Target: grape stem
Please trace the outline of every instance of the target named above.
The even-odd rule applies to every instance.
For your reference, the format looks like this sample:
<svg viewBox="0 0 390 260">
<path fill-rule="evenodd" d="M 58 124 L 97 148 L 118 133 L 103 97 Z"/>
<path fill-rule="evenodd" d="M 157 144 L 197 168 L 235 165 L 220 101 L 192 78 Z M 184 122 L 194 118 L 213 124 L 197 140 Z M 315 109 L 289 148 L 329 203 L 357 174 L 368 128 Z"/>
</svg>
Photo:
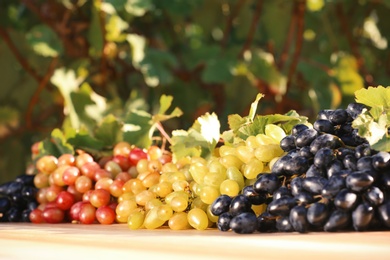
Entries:
<svg viewBox="0 0 390 260">
<path fill-rule="evenodd" d="M 156 124 L 156 128 L 159 130 L 162 135 L 169 143 L 169 144 L 173 144 L 172 143 L 170 136 L 168 135 L 160 122 L 157 122 Z"/>
</svg>

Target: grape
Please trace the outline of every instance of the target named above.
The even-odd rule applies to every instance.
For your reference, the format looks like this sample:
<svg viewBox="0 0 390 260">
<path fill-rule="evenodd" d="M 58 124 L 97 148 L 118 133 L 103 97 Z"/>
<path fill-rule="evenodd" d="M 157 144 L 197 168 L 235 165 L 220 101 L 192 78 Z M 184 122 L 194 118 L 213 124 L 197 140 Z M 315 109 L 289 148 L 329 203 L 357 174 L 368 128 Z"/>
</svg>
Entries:
<svg viewBox="0 0 390 260">
<path fill-rule="evenodd" d="M 250 234 L 255 232 L 257 228 L 257 218 L 255 214 L 254 213 L 244 212 L 233 217 L 230 221 L 229 226 L 230 224 L 230 229 L 236 233 L 243 234 Z"/>
<path fill-rule="evenodd" d="M 340 125 L 346 123 L 348 119 L 348 114 L 346 110 L 342 109 L 337 109 L 333 111 L 332 112 L 329 117 L 329 119 L 332 123 L 336 125 Z"/>
<path fill-rule="evenodd" d="M 326 119 L 319 119 L 315 121 L 313 125 L 313 128 L 319 132 L 327 133 L 331 134 L 334 134 L 334 127 L 333 123 Z"/>
<path fill-rule="evenodd" d="M 280 186 L 280 182 L 278 176 L 275 174 L 262 174 L 256 181 L 253 185 L 254 190 L 258 193 L 264 193 L 262 192 L 272 193 Z"/>
<path fill-rule="evenodd" d="M 386 202 L 380 206 L 378 208 L 379 217 L 381 221 L 385 226 L 389 228 L 390 226 L 390 201 L 388 201 Z"/>
<path fill-rule="evenodd" d="M 254 190 L 253 186 L 247 186 L 242 190 L 242 194 L 248 198 L 250 203 L 253 205 L 260 205 L 266 202 L 267 197 L 266 193 L 258 193 Z"/>
<path fill-rule="evenodd" d="M 354 191 L 359 192 L 366 190 L 374 183 L 374 179 L 372 176 L 365 172 L 361 171 L 357 172 L 354 172 L 350 174 L 346 177 L 346 186 L 350 189 Z"/>
<path fill-rule="evenodd" d="M 309 166 L 309 162 L 307 158 L 302 156 L 298 156 L 300 155 L 296 156 L 295 156 L 288 160 L 284 167 L 284 169 L 285 173 L 289 175 L 300 174 L 304 173 L 308 170 Z"/>
<path fill-rule="evenodd" d="M 220 195 L 211 205 L 211 213 L 216 216 L 220 216 L 222 213 L 230 211 L 229 210 L 229 208 L 232 200 L 230 196 L 226 195 Z"/>
<path fill-rule="evenodd" d="M 244 195 L 240 194 L 232 199 L 229 208 L 229 212 L 234 216 L 240 214 L 240 213 L 249 212 L 251 211 L 251 204 L 248 198 Z"/>
<path fill-rule="evenodd" d="M 344 177 L 340 175 L 332 175 L 328 180 L 326 184 L 323 187 L 321 193 L 323 197 L 330 199 L 337 195 L 344 187 L 345 189 L 345 177 Z"/>
<path fill-rule="evenodd" d="M 0 197 L 0 215 L 3 214 L 9 210 L 11 206 L 11 200 L 10 202 L 9 198 L 5 197 Z"/>
<path fill-rule="evenodd" d="M 382 204 L 384 201 L 384 193 L 377 187 L 374 186 L 370 188 L 365 192 L 365 197 L 368 202 L 374 206 L 378 206 Z"/>
<path fill-rule="evenodd" d="M 74 196 L 70 193 L 66 191 L 61 191 L 58 195 L 55 202 L 57 207 L 62 210 L 67 210 L 71 208 L 75 201 L 75 200 Z"/>
<path fill-rule="evenodd" d="M 341 210 L 334 210 L 331 214 L 328 220 L 324 226 L 324 230 L 327 231 L 336 231 L 341 230 L 347 227 L 350 221 L 350 217 L 351 218 L 349 213 Z"/>
<path fill-rule="evenodd" d="M 335 158 L 335 154 L 334 156 L 333 150 L 327 147 L 325 147 L 318 150 L 314 157 L 314 161 L 313 162 L 316 167 L 321 168 L 327 167 Z"/>
<path fill-rule="evenodd" d="M 172 217 L 169 219 L 168 224 L 169 228 L 173 230 L 181 230 L 190 229 L 191 227 L 189 223 L 188 222 L 188 218 L 187 213 L 183 212 L 177 212 L 179 213 L 174 213 Z"/>
<path fill-rule="evenodd" d="M 295 231 L 297 231 L 300 233 L 305 233 L 308 231 L 309 227 L 309 223 L 306 217 L 307 213 L 307 210 L 305 206 L 301 205 L 297 205 L 291 209 L 289 216 L 289 221 Z"/>
<path fill-rule="evenodd" d="M 217 223 L 217 228 L 221 231 L 226 231 L 230 230 L 230 223 L 233 218 L 233 216 L 232 214 L 228 212 L 225 212 L 220 215 L 219 216 Z"/>
<path fill-rule="evenodd" d="M 300 204 L 310 204 L 315 201 L 315 199 L 311 193 L 305 191 L 301 191 L 300 193 L 293 197 L 297 200 L 297 202 Z"/>
<path fill-rule="evenodd" d="M 273 199 L 275 200 L 281 198 L 285 196 L 291 197 L 291 193 L 289 189 L 287 188 L 289 187 L 284 186 L 280 186 L 277 190 L 276 189 L 272 195 Z M 248 187 L 250 187 L 249 185 Z"/>
<path fill-rule="evenodd" d="M 78 218 L 79 218 L 80 223 L 85 224 L 91 224 L 95 222 L 96 218 L 96 208 L 88 202 L 87 202 L 80 204 L 80 209 Z"/>
<path fill-rule="evenodd" d="M 296 147 L 301 147 L 308 146 L 317 138 L 318 134 L 318 133 L 315 129 L 309 128 L 306 129 L 300 132 L 296 135 L 295 143 Z"/>
<path fill-rule="evenodd" d="M 359 196 L 355 193 L 354 192 L 349 190 L 350 189 L 343 189 L 335 196 L 334 200 L 334 204 L 337 208 L 342 210 L 349 211 L 354 210 L 357 205 L 359 202 Z"/>
<path fill-rule="evenodd" d="M 390 169 L 390 153 L 381 151 L 372 156 L 372 163 L 374 168 L 379 171 L 384 170 Z"/>
<path fill-rule="evenodd" d="M 42 210 L 38 209 L 35 209 L 30 212 L 29 217 L 30 222 L 37 224 L 43 223 L 45 222 L 45 218 L 44 220 L 42 213 Z"/>
<path fill-rule="evenodd" d="M 352 220 L 353 226 L 356 231 L 362 231 L 368 229 L 369 226 L 374 215 L 374 211 L 373 207 L 366 203 L 360 203 L 352 213 Z"/>
<path fill-rule="evenodd" d="M 204 230 L 208 227 L 209 223 L 208 224 L 209 221 L 206 213 L 202 209 L 196 208 L 194 208 L 189 211 L 187 216 L 188 222 L 192 227 L 198 230 Z"/>
<path fill-rule="evenodd" d="M 155 229 L 161 227 L 165 222 L 165 220 L 160 219 L 158 215 L 158 207 L 156 207 L 151 209 L 146 213 L 145 217 L 144 222 L 143 224 L 146 229 Z M 206 217 L 207 219 L 207 216 Z"/>
<path fill-rule="evenodd" d="M 42 216 L 45 222 L 53 224 L 54 223 L 61 223 L 64 219 L 65 216 L 64 211 L 56 207 L 52 207 L 48 208 L 45 208 L 42 213 Z"/>
<path fill-rule="evenodd" d="M 312 164 L 306 172 L 306 177 L 324 177 L 325 175 L 325 170 L 324 168 L 320 168 L 313 164 Z M 339 161 L 334 161 L 337 162 Z"/>
<path fill-rule="evenodd" d="M 234 196 L 238 195 L 240 191 L 240 187 L 236 180 L 226 179 L 220 185 L 220 193 L 223 194 L 230 196 Z"/>
<path fill-rule="evenodd" d="M 307 219 L 309 223 L 315 226 L 320 226 L 324 224 L 324 223 L 327 219 L 329 214 L 329 210 L 327 205 L 323 203 L 319 202 L 317 202 L 312 204 L 311 204 L 307 211 Z"/>
<path fill-rule="evenodd" d="M 101 224 L 109 225 L 115 222 L 115 212 L 111 207 L 107 206 L 102 206 L 97 209 L 95 214 L 96 216 L 97 221 Z"/>
<path fill-rule="evenodd" d="M 309 127 L 303 124 L 297 124 L 294 126 L 293 127 L 291 131 L 291 134 L 294 136 L 296 136 L 303 131 L 307 129 L 309 129 Z"/>
<path fill-rule="evenodd" d="M 294 231 L 294 229 L 290 221 L 288 216 L 284 216 L 276 219 L 276 229 L 281 232 L 290 232 Z"/>
<path fill-rule="evenodd" d="M 287 197 L 283 197 L 272 201 L 268 206 L 268 210 L 272 215 L 283 216 L 288 215 L 292 207 L 293 208 L 297 203 L 297 202 L 295 198 Z"/>
<path fill-rule="evenodd" d="M 313 194 L 321 194 L 322 191 L 324 186 L 326 185 L 328 181 L 323 177 L 308 177 L 302 180 L 302 188 L 307 191 Z"/>
<path fill-rule="evenodd" d="M 97 208 L 108 205 L 110 201 L 111 197 L 111 195 L 107 190 L 101 189 L 97 189 L 92 191 L 90 196 L 89 201 L 93 207 Z"/>
<path fill-rule="evenodd" d="M 294 136 L 290 135 L 286 136 L 280 141 L 280 146 L 282 149 L 282 150 L 287 152 L 292 150 L 295 149 L 295 140 Z"/>
<path fill-rule="evenodd" d="M 134 230 L 141 229 L 139 228 L 143 227 L 145 219 L 145 213 L 146 212 L 142 211 L 135 210 L 129 214 L 127 222 L 128 228 Z"/>
</svg>

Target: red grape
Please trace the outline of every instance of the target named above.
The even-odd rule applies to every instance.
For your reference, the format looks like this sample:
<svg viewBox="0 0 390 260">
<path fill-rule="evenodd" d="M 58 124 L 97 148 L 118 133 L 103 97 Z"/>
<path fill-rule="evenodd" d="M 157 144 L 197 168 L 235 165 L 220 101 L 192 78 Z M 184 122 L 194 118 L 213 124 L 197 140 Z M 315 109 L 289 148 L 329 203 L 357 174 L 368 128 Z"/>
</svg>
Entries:
<svg viewBox="0 0 390 260">
<path fill-rule="evenodd" d="M 45 208 L 42 213 L 42 217 L 44 218 L 45 222 L 50 223 L 60 223 L 63 221 L 65 216 L 64 211 L 63 211 L 57 207 L 51 207 L 49 208 Z"/>
<path fill-rule="evenodd" d="M 45 221 L 45 219 L 43 217 L 42 210 L 41 210 L 37 208 L 37 209 L 32 210 L 29 215 L 29 218 L 31 222 L 37 224 L 46 222 Z"/>
<path fill-rule="evenodd" d="M 102 189 L 93 190 L 90 196 L 90 202 L 94 207 L 98 208 L 102 206 L 105 206 L 109 204 L 111 199 L 111 194 L 106 190 Z"/>
<path fill-rule="evenodd" d="M 100 206 L 96 211 L 96 217 L 99 223 L 102 224 L 110 224 L 114 223 L 116 216 L 115 210 L 114 210 L 109 206 Z"/>
<path fill-rule="evenodd" d="M 70 193 L 67 191 L 61 191 L 58 195 L 56 199 L 56 204 L 58 208 L 62 210 L 66 210 L 70 209 L 73 204 L 74 204 L 75 200 L 74 196 Z"/>
<path fill-rule="evenodd" d="M 86 202 L 81 205 L 79 215 L 79 219 L 80 223 L 85 224 L 90 224 L 94 223 L 96 218 L 95 213 L 96 213 L 96 209 L 94 206 L 87 202 Z"/>
<path fill-rule="evenodd" d="M 76 180 L 81 174 L 80 170 L 76 167 L 73 166 L 69 167 L 63 172 L 63 180 L 66 185 L 74 185 Z"/>
<path fill-rule="evenodd" d="M 131 165 L 135 166 L 136 164 L 137 166 L 138 161 L 142 159 L 147 159 L 148 157 L 147 153 L 142 149 L 137 147 L 135 148 L 134 148 L 130 151 L 129 158 Z"/>
</svg>

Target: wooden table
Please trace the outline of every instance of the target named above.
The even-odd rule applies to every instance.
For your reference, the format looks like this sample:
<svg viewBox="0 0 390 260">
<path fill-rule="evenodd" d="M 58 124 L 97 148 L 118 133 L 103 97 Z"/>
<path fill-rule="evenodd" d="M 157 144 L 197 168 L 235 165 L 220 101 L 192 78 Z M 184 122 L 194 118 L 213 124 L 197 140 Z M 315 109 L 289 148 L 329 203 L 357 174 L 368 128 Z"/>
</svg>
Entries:
<svg viewBox="0 0 390 260">
<path fill-rule="evenodd" d="M 314 233 L 303 234 L 293 233 L 285 233 L 240 235 L 232 232 L 221 232 L 215 229 L 202 231 L 191 230 L 175 231 L 167 229 L 147 230 L 129 230 L 124 224 L 102 225 L 58 224 L 0 223 L 0 259 L 67 259 L 107 259 L 111 260 L 128 259 L 167 259 L 171 260 L 180 259 L 214 259 L 243 259 L 329 259 L 333 260 L 338 259 L 370 259 L 374 260 L 390 259 L 390 232 L 380 232 Z"/>
</svg>

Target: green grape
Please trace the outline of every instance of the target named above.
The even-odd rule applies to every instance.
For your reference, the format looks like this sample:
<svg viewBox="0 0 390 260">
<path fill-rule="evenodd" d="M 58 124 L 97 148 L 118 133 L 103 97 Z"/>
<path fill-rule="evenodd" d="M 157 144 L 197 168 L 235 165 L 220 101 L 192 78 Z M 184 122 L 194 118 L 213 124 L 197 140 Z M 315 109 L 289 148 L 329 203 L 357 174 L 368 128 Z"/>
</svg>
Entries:
<svg viewBox="0 0 390 260">
<path fill-rule="evenodd" d="M 188 182 L 188 181 L 183 180 L 179 180 L 172 183 L 172 187 L 173 191 L 185 191 L 189 189 L 190 187 L 189 183 Z"/>
<path fill-rule="evenodd" d="M 234 180 L 228 179 L 224 181 L 223 181 L 220 186 L 220 193 L 223 194 L 233 197 L 233 196 L 237 196 L 239 194 L 240 190 L 239 184 Z"/>
<path fill-rule="evenodd" d="M 239 169 L 243 163 L 237 156 L 230 154 L 220 157 L 220 161 L 222 165 L 223 165 L 227 168 L 231 167 L 235 167 Z"/>
<path fill-rule="evenodd" d="M 123 201 L 118 203 L 118 204 L 116 207 L 116 215 L 127 219 L 131 212 L 135 210 L 138 206 L 136 202 L 133 200 L 125 200 Z"/>
<path fill-rule="evenodd" d="M 188 205 L 188 199 L 182 196 L 176 196 L 171 199 L 170 204 L 171 208 L 176 212 L 181 212 L 187 209 Z"/>
<path fill-rule="evenodd" d="M 148 211 L 155 207 L 158 207 L 164 203 L 160 200 L 161 199 L 155 198 L 150 200 L 145 204 L 145 206 L 144 207 L 146 211 Z"/>
<path fill-rule="evenodd" d="M 271 171 L 272 168 L 276 161 L 280 159 L 280 157 L 276 157 L 272 159 L 268 164 L 269 171 Z"/>
<path fill-rule="evenodd" d="M 168 221 L 173 215 L 173 210 L 171 206 L 166 204 L 164 204 L 159 206 L 157 211 L 157 215 L 160 219 L 164 221 Z"/>
<path fill-rule="evenodd" d="M 145 211 L 135 210 L 129 214 L 127 224 L 130 229 L 135 230 L 142 228 L 144 224 L 145 216 Z"/>
<path fill-rule="evenodd" d="M 143 206 L 145 206 L 147 202 L 151 200 L 156 198 L 156 194 L 148 190 L 144 190 L 136 195 L 135 199 L 138 205 Z"/>
<path fill-rule="evenodd" d="M 199 163 L 198 163 L 190 165 L 189 173 L 190 172 L 193 179 L 196 182 L 200 184 L 204 183 L 203 182 L 204 177 L 208 171 L 208 170 L 207 166 Z"/>
<path fill-rule="evenodd" d="M 149 161 L 146 159 L 142 159 L 140 160 L 139 160 L 136 166 L 137 172 L 140 173 L 146 172 L 149 171 L 148 164 L 149 166 Z"/>
<path fill-rule="evenodd" d="M 236 148 L 231 146 L 223 145 L 220 147 L 219 148 L 219 153 L 220 157 L 226 156 L 229 155 L 236 155 Z"/>
<path fill-rule="evenodd" d="M 210 222 L 216 223 L 218 220 L 218 216 L 213 215 L 211 211 L 211 206 L 210 204 L 207 208 L 206 213 Z"/>
<path fill-rule="evenodd" d="M 262 172 L 264 168 L 264 165 L 262 161 L 261 161 L 256 158 L 253 158 L 245 164 L 242 171 L 244 176 L 248 179 L 254 179 L 256 178 L 258 174 Z M 257 149 L 259 149 L 258 147 Z"/>
<path fill-rule="evenodd" d="M 193 193 L 197 196 L 200 196 L 201 192 L 202 189 L 204 185 L 198 183 L 194 181 L 193 183 L 192 181 L 191 189 Z"/>
<path fill-rule="evenodd" d="M 280 143 L 280 142 L 286 135 L 286 134 L 282 128 L 274 124 L 267 124 L 265 127 L 265 134 L 270 137 L 274 139 L 276 143 Z"/>
<path fill-rule="evenodd" d="M 226 179 L 226 171 L 222 173 L 216 172 L 208 172 L 204 177 L 203 184 L 209 186 L 216 188 L 219 188 L 220 184 Z"/>
<path fill-rule="evenodd" d="M 281 156 L 283 154 L 283 150 L 280 148 L 279 144 L 269 144 L 267 145 L 262 145 L 255 149 L 254 154 L 257 159 L 263 162 L 270 162 L 273 158 Z"/>
<path fill-rule="evenodd" d="M 253 211 L 254 211 L 256 215 L 259 215 L 266 211 L 267 207 L 267 204 L 263 203 L 265 204 L 257 205 L 252 205 L 252 207 L 251 207 Z"/>
<path fill-rule="evenodd" d="M 238 168 L 234 167 L 229 167 L 226 172 L 227 176 L 227 178 L 235 181 L 239 184 L 240 191 L 241 190 L 244 188 L 245 184 L 244 177 L 243 175 Z"/>
<path fill-rule="evenodd" d="M 170 205 L 171 204 L 171 200 L 175 197 L 177 196 L 179 197 L 183 197 L 188 201 L 189 196 L 187 192 L 183 191 L 175 191 L 171 193 L 165 197 L 165 200 L 166 204 Z"/>
<path fill-rule="evenodd" d="M 164 173 L 160 175 L 160 182 L 166 181 L 167 182 L 172 183 L 179 180 L 185 180 L 187 179 L 183 172 L 179 171 L 175 171 L 177 172 L 164 172 Z"/>
<path fill-rule="evenodd" d="M 257 136 L 249 136 L 245 141 L 246 146 L 247 146 L 253 149 L 257 148 L 260 144 L 259 140 L 255 137 Z"/>
<path fill-rule="evenodd" d="M 209 205 L 205 203 L 199 198 L 201 197 L 197 197 L 195 198 L 194 198 L 191 204 L 191 209 L 196 208 L 198 208 L 204 211 L 206 211 L 208 206 Z"/>
<path fill-rule="evenodd" d="M 219 157 L 213 157 L 208 164 L 208 166 L 209 172 L 213 172 L 223 174 L 227 173 L 226 172 L 226 168 L 220 163 L 219 158 Z"/>
<path fill-rule="evenodd" d="M 219 189 L 218 189 L 214 187 L 209 186 L 205 186 L 201 189 L 200 196 L 201 200 L 205 203 L 207 204 L 211 204 L 217 199 L 220 194 Z"/>
<path fill-rule="evenodd" d="M 236 152 L 237 156 L 242 162 L 247 163 L 254 157 L 254 152 L 253 154 L 254 149 L 250 147 L 245 145 L 241 145 L 236 148 Z"/>
<path fill-rule="evenodd" d="M 148 211 L 145 217 L 144 222 L 144 227 L 147 229 L 155 229 L 161 227 L 165 222 L 165 220 L 160 219 L 158 215 L 158 207 L 155 207 Z"/>
<path fill-rule="evenodd" d="M 176 214 L 175 212 L 169 220 L 168 223 L 169 228 L 173 230 L 183 230 L 190 229 L 191 227 L 188 221 L 187 214 L 188 213 L 182 212 L 177 212 Z"/>
<path fill-rule="evenodd" d="M 192 227 L 198 230 L 204 230 L 208 227 L 209 223 L 208 217 L 206 213 L 202 209 L 196 208 L 194 208 L 189 211 L 187 216 L 188 222 Z"/>
<path fill-rule="evenodd" d="M 259 145 L 278 144 L 277 143 L 279 142 L 276 141 L 271 137 L 264 134 L 260 134 L 256 135 L 256 138 L 259 143 Z"/>
<path fill-rule="evenodd" d="M 155 190 L 156 195 L 162 198 L 166 197 L 169 194 L 173 191 L 172 188 L 172 184 L 170 182 L 164 181 L 159 183 L 158 183 Z"/>
<path fill-rule="evenodd" d="M 179 171 L 179 170 L 176 164 L 172 162 L 169 162 L 165 164 L 162 167 L 161 172 L 175 172 Z"/>
</svg>

